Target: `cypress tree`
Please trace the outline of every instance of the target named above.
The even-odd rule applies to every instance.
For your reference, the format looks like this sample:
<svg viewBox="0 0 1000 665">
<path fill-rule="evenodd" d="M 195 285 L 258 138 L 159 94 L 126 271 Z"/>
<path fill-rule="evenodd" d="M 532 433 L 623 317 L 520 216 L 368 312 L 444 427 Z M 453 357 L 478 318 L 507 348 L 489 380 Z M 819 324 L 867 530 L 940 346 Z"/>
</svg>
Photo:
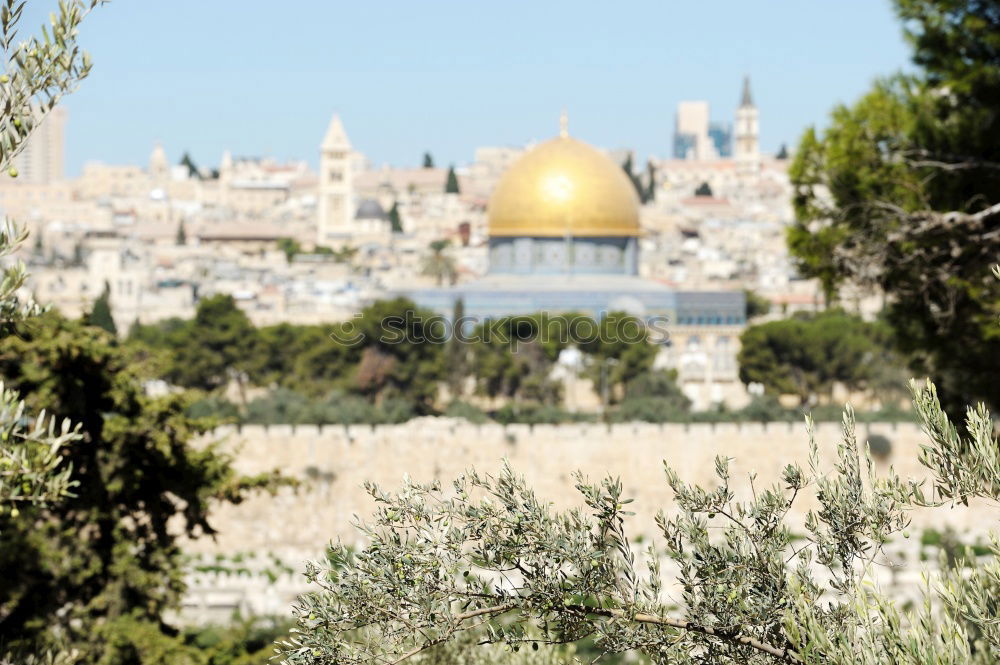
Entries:
<svg viewBox="0 0 1000 665">
<path fill-rule="evenodd" d="M 466 378 L 469 374 L 468 359 L 468 350 L 464 338 L 464 332 L 461 328 L 464 317 L 464 302 L 463 298 L 458 298 L 453 305 L 451 337 L 446 348 L 445 360 L 447 369 L 447 381 L 452 400 L 461 399 Z"/>
<path fill-rule="evenodd" d="M 641 202 L 645 203 L 645 194 L 639 179 L 633 172 L 633 157 L 631 152 L 629 152 L 624 163 L 621 165 L 628 178 L 632 183 Z"/>
<path fill-rule="evenodd" d="M 186 232 L 185 227 L 183 221 L 181 221 L 178 226 L 176 237 L 176 245 L 181 246 L 186 245 Z"/>
<path fill-rule="evenodd" d="M 459 184 L 453 166 L 450 166 L 448 171 L 447 180 L 445 188 L 445 193 L 455 194 L 459 194 L 460 192 Z"/>
<path fill-rule="evenodd" d="M 179 163 L 187 168 L 189 176 L 197 178 L 200 178 L 200 173 L 189 153 L 185 151 Z"/>
<path fill-rule="evenodd" d="M 423 168 L 434 168 L 434 162 L 432 157 L 429 152 L 425 152 L 423 158 Z"/>
<path fill-rule="evenodd" d="M 401 224 L 401 220 L 398 208 L 398 202 L 394 201 L 393 205 L 388 214 L 388 217 L 391 224 L 391 231 L 394 233 L 402 233 L 403 229 Z"/>
<path fill-rule="evenodd" d="M 647 161 L 647 186 L 645 192 L 644 203 L 655 201 L 656 181 L 656 174 L 655 167 L 651 161 Z"/>
<path fill-rule="evenodd" d="M 96 299 L 90 312 L 85 318 L 87 325 L 98 327 L 103 329 L 117 336 L 117 329 L 111 312 L 110 303 L 110 289 L 109 284 L 105 282 L 104 288 L 100 296 Z"/>
</svg>

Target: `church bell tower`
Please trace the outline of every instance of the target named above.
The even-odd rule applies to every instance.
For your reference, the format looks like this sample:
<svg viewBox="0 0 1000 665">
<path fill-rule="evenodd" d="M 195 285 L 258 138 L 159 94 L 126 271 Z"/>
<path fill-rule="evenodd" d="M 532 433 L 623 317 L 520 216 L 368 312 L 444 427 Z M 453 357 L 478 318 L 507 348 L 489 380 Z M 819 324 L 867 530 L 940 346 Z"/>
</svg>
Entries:
<svg viewBox="0 0 1000 665">
<path fill-rule="evenodd" d="M 318 193 L 317 245 L 329 245 L 331 241 L 344 240 L 350 235 L 353 207 L 353 179 L 351 157 L 352 147 L 339 117 L 336 113 L 332 118 L 321 146 L 321 154 Z"/>
<path fill-rule="evenodd" d="M 744 78 L 741 102 L 736 112 L 736 118 L 734 136 L 734 157 L 743 172 L 756 172 L 759 168 L 760 157 L 759 152 L 759 131 L 758 110 L 752 99 L 749 76 Z"/>
</svg>

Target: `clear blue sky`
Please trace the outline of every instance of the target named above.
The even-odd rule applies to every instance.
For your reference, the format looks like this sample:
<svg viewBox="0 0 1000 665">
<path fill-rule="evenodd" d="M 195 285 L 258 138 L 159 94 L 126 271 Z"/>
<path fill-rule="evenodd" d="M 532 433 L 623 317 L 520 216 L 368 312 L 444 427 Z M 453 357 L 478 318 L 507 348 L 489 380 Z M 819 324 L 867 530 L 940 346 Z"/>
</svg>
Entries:
<svg viewBox="0 0 1000 665">
<path fill-rule="evenodd" d="M 568 108 L 571 133 L 603 148 L 632 147 L 641 155 L 668 155 L 677 101 L 685 99 L 708 99 L 714 119 L 731 119 L 744 73 L 751 74 L 755 99 L 760 108 L 762 147 L 769 151 L 796 140 L 805 125 L 824 122 L 832 105 L 858 97 L 876 77 L 908 66 L 908 52 L 888 0 L 652 0 L 641 2 L 514 0 L 355 0 L 115 0 L 94 12 L 81 31 L 81 41 L 96 61 L 91 77 L 68 99 L 67 170 L 74 175 L 86 160 L 145 164 L 154 141 L 160 140 L 174 162 L 188 149 L 198 164 L 215 165 L 225 147 L 240 155 L 261 154 L 317 161 L 318 145 L 332 111 L 339 111 L 354 145 L 378 164 L 416 165 L 426 149 L 441 163 L 468 163 L 477 145 L 519 145 L 557 133 L 559 109 Z M 29 0 L 21 33 L 37 30 L 56 0 Z"/>
</svg>

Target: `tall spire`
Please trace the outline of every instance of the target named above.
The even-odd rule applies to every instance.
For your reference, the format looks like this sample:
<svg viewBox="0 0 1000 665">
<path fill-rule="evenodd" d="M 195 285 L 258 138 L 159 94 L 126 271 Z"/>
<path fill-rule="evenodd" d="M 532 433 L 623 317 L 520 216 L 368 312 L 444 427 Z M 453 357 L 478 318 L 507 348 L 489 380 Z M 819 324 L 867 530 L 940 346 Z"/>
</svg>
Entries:
<svg viewBox="0 0 1000 665">
<path fill-rule="evenodd" d="M 322 150 L 350 150 L 351 145 L 339 116 L 340 115 L 334 114 L 329 125 L 321 146 Z"/>
<path fill-rule="evenodd" d="M 163 176 L 169 171 L 169 163 L 165 152 L 161 143 L 158 140 L 155 144 L 150 156 L 148 169 L 150 173 L 156 176 Z"/>
<path fill-rule="evenodd" d="M 735 113 L 734 142 L 734 157 L 739 164 L 741 173 L 751 174 L 759 172 L 759 112 L 752 99 L 749 76 L 744 78 L 741 102 Z"/>
<path fill-rule="evenodd" d="M 559 134 L 561 138 L 566 138 L 569 136 L 568 131 L 568 116 L 567 112 L 564 108 L 560 115 L 560 130 Z"/>
<path fill-rule="evenodd" d="M 750 78 L 748 74 L 744 78 L 742 93 L 741 104 L 742 107 L 753 106 L 753 103 L 750 86 Z"/>
</svg>

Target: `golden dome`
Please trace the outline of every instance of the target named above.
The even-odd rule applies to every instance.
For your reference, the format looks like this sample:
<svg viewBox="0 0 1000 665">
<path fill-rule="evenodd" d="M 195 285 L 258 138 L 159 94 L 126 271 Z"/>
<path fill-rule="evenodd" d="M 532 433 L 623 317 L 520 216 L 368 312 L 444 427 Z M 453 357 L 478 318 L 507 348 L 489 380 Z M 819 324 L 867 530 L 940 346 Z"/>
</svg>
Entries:
<svg viewBox="0 0 1000 665">
<path fill-rule="evenodd" d="M 533 236 L 537 237 L 588 236 L 639 236 L 639 201 L 633 185 L 620 166 L 594 148 L 567 135 L 564 126 L 560 136 L 539 145 L 517 160 L 503 175 L 492 194 L 488 211 L 490 236 Z"/>
</svg>

